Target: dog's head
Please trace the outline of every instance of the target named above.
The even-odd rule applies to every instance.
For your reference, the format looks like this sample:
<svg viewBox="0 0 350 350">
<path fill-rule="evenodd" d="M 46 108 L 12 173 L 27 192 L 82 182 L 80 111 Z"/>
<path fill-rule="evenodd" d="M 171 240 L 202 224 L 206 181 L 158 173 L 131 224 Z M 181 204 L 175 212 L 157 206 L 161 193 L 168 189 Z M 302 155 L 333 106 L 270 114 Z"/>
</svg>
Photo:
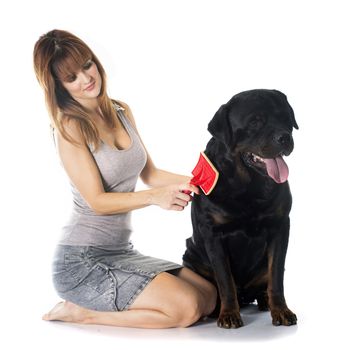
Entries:
<svg viewBox="0 0 350 350">
<path fill-rule="evenodd" d="M 284 94 L 276 90 L 257 89 L 242 92 L 234 96 L 226 104 L 222 105 L 208 125 L 208 131 L 212 134 L 214 138 L 221 142 L 225 145 L 228 156 L 234 160 L 240 159 L 245 166 L 264 176 L 270 176 L 276 183 L 282 183 L 286 181 L 288 177 L 288 168 L 283 158 L 291 153 L 294 147 L 292 135 L 293 127 L 298 129 L 293 110 Z"/>
</svg>

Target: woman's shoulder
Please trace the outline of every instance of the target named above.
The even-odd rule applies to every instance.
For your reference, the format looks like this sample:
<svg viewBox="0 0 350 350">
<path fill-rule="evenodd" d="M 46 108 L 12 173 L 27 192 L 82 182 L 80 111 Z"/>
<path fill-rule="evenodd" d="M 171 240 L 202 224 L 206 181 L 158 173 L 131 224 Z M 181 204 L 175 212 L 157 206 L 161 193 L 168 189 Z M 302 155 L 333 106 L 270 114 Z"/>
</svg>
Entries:
<svg viewBox="0 0 350 350">
<path fill-rule="evenodd" d="M 124 110 L 130 110 L 130 109 L 129 105 L 125 102 L 120 100 L 112 99 L 113 104 L 118 110 L 118 108 Z"/>
<path fill-rule="evenodd" d="M 136 127 L 135 120 L 131 110 L 128 104 L 123 101 L 117 100 L 112 99 L 113 103 L 117 108 L 118 111 L 118 106 L 123 111 L 125 116 L 128 118 L 133 125 L 135 127 Z"/>
<path fill-rule="evenodd" d="M 57 141 L 64 141 L 64 140 L 77 146 L 83 146 L 85 145 L 85 141 L 79 121 L 74 118 L 63 118 L 58 128 L 55 128 L 55 132 Z"/>
</svg>

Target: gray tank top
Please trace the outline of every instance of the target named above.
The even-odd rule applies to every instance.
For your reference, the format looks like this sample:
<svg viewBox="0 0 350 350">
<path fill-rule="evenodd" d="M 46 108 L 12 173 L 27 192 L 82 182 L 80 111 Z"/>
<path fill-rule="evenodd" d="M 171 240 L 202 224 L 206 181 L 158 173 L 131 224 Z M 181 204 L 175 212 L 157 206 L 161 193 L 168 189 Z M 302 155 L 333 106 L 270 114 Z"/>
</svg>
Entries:
<svg viewBox="0 0 350 350">
<path fill-rule="evenodd" d="M 76 187 L 71 182 L 71 188 L 73 196 L 73 208 L 72 213 L 68 221 L 63 227 L 61 236 L 59 240 L 59 244 L 70 245 L 75 245 L 104 246 L 113 249 L 126 249 L 130 247 L 131 223 L 131 212 L 111 215 L 99 215 L 92 210 L 80 194 Z M 137 134 L 129 120 L 123 113 L 124 109 L 117 105 L 115 105 L 119 119 L 128 133 L 131 141 L 130 146 L 126 149 L 120 150 L 105 143 L 101 140 L 99 150 L 93 151 L 90 145 L 90 150 L 100 172 L 105 192 L 134 192 L 137 180 L 146 163 L 147 158 L 145 150 Z"/>
</svg>

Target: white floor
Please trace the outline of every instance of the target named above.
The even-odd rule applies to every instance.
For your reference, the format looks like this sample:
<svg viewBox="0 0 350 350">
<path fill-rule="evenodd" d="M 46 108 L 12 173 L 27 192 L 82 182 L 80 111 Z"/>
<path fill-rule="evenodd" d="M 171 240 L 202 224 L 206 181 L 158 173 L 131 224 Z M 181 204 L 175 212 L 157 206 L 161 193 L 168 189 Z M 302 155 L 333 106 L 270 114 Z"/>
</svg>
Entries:
<svg viewBox="0 0 350 350">
<path fill-rule="evenodd" d="M 17 314 L 13 315 L 2 327 L 1 343 L 6 344 L 2 349 L 21 349 L 25 348 L 42 349 L 119 349 L 133 349 L 138 346 L 142 349 L 180 349 L 184 346 L 197 346 L 201 349 L 213 349 L 217 346 L 236 346 L 240 348 L 278 349 L 295 349 L 299 346 L 303 348 L 308 345 L 314 348 L 318 346 L 331 346 L 335 343 L 343 344 L 336 349 L 347 349 L 349 344 L 347 333 L 347 319 L 339 306 L 334 309 L 323 310 L 319 308 L 302 310 L 302 306 L 298 308 L 299 325 L 290 327 L 274 327 L 271 323 L 269 312 L 259 312 L 255 305 L 242 309 L 242 315 L 245 326 L 239 329 L 226 330 L 218 328 L 214 320 L 203 322 L 186 329 L 151 330 L 118 328 L 114 327 L 78 325 L 59 322 L 45 322 L 40 319 L 37 305 L 32 305 L 28 303 L 23 311 L 24 316 Z M 318 314 L 313 312 L 318 309 Z"/>
</svg>

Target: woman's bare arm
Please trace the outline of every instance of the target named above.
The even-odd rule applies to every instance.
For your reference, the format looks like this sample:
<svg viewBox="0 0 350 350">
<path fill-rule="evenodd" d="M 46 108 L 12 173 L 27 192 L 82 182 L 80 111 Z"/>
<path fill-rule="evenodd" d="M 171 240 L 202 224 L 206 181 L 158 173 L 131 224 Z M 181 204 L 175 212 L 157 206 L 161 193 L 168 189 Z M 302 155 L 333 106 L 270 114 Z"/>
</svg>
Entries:
<svg viewBox="0 0 350 350">
<path fill-rule="evenodd" d="M 101 215 L 106 215 L 122 213 L 141 208 L 154 204 L 166 209 L 181 210 L 185 207 L 190 199 L 189 196 L 181 192 L 183 190 L 196 191 L 196 187 L 185 184 L 179 184 L 141 191 L 126 193 L 113 193 L 105 192 L 103 186 L 98 168 L 85 142 L 75 121 L 70 121 L 66 123 L 65 127 L 69 135 L 79 143 L 75 145 L 65 140 L 59 132 L 56 133 L 58 150 L 62 164 L 67 174 L 70 179 L 92 210 Z"/>
</svg>

